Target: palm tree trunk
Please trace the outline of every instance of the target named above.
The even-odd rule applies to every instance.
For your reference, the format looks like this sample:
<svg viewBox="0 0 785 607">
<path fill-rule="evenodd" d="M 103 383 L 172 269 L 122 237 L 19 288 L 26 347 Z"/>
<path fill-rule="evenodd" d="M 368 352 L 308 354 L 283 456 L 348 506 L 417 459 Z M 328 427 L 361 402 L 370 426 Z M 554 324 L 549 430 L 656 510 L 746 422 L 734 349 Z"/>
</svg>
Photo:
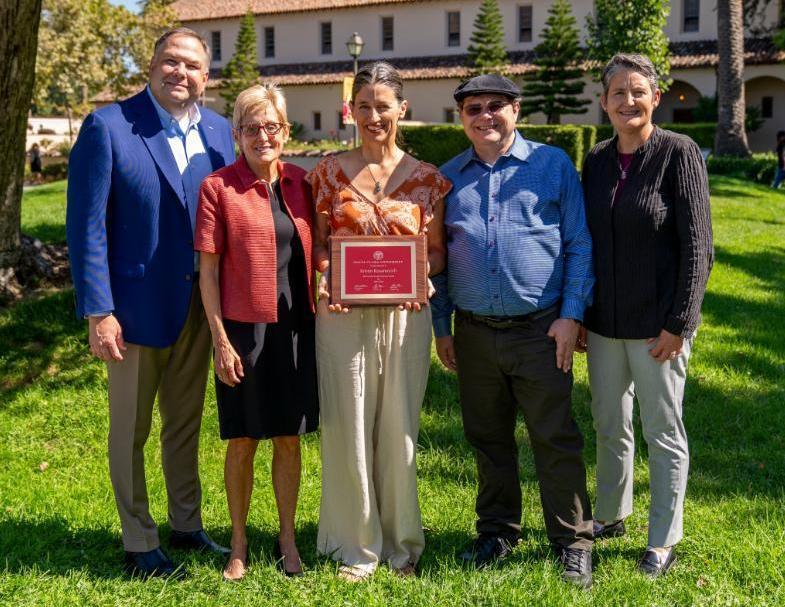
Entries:
<svg viewBox="0 0 785 607">
<path fill-rule="evenodd" d="M 715 141 L 715 155 L 747 156 L 750 154 L 744 125 L 745 111 L 744 84 L 744 39 L 743 0 L 718 0 L 717 6 L 718 24 L 718 44 L 719 62 L 717 72 L 718 119 Z"/>
</svg>

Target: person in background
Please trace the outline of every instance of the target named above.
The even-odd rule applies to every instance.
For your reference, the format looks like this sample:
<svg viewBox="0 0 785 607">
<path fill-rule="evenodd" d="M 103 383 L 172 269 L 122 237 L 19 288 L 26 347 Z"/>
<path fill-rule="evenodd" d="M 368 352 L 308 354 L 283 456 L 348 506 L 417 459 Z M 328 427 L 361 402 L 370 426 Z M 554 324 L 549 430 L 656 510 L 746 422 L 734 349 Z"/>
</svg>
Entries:
<svg viewBox="0 0 785 607">
<path fill-rule="evenodd" d="M 775 189 L 779 188 L 780 184 L 785 180 L 785 131 L 780 130 L 776 133 L 777 141 L 775 150 L 777 158 L 777 166 L 775 176 L 771 187 Z"/>
<path fill-rule="evenodd" d="M 289 133 L 284 95 L 275 84 L 261 84 L 246 89 L 236 98 L 233 114 L 234 135 L 242 154 L 235 163 L 207 177 L 202 184 L 195 245 L 202 255 L 200 283 L 205 310 L 213 338 L 216 391 L 221 438 L 228 441 L 225 466 L 225 482 L 232 527 L 231 554 L 223 572 L 224 579 L 236 581 L 245 576 L 248 559 L 246 527 L 254 479 L 253 463 L 259 440 L 270 438 L 273 444 L 272 479 L 280 527 L 274 550 L 278 565 L 288 577 L 303 574 L 295 537 L 295 515 L 301 474 L 300 435 L 314 431 L 319 424 L 315 358 L 314 279 L 311 257 L 312 202 L 310 187 L 304 180 L 305 170 L 279 160 Z"/>
<path fill-rule="evenodd" d="M 637 565 L 642 573 L 655 577 L 666 573 L 676 560 L 675 546 L 683 537 L 683 513 L 689 462 L 687 435 L 681 415 L 688 361 L 700 318 L 700 309 L 713 260 L 712 233 L 707 172 L 699 147 L 690 138 L 656 127 L 651 120 L 661 96 L 655 67 L 646 56 L 621 54 L 614 56 L 603 69 L 601 102 L 617 135 L 596 145 L 586 157 L 582 174 L 587 217 L 594 244 L 596 282 L 593 302 L 587 312 L 578 347 L 587 350 L 592 412 L 597 438 L 597 490 L 594 531 L 597 540 L 625 534 L 624 520 L 632 513 L 634 454 L 633 403 L 638 400 L 643 435 L 648 447 L 651 501 L 649 512 L 648 545 Z"/>
<path fill-rule="evenodd" d="M 585 306 L 590 302 L 593 282 L 591 242 L 586 224 L 580 179 L 571 160 L 561 149 L 524 140 L 514 127 L 520 107 L 518 86 L 505 77 L 484 74 L 462 83 L 454 92 L 463 128 L 472 146 L 440 168 L 454 186 L 446 201 L 445 220 L 448 254 L 447 272 L 434 277 L 433 320 L 437 354 L 446 368 L 457 372 L 464 432 L 476 455 L 479 483 L 476 507 L 478 536 L 461 558 L 479 568 L 506 558 L 520 538 L 522 509 L 515 428 L 518 409 L 523 413 L 534 457 L 548 538 L 562 564 L 564 580 L 588 589 L 592 582 L 592 517 L 587 494 L 582 435 L 571 414 L 572 354 Z M 455 339 L 450 324 L 455 310 Z"/>
<path fill-rule="evenodd" d="M 109 468 L 122 528 L 126 571 L 143 576 L 173 574 L 176 567 L 160 547 L 157 525 L 150 516 L 144 467 L 144 447 L 151 428 L 153 407 L 157 396 L 160 414 L 162 464 L 167 490 L 171 548 L 229 553 L 206 535 L 201 520 L 201 488 L 198 471 L 198 446 L 210 352 L 210 336 L 197 283 L 198 260 L 192 247 L 200 181 L 210 173 L 235 159 L 230 126 L 224 118 L 196 104 L 207 82 L 210 57 L 206 43 L 194 30 L 179 28 L 165 32 L 155 44 L 147 87 L 135 96 L 97 110 L 86 118 L 69 159 L 66 228 L 78 317 L 88 319 L 90 352 L 107 363 L 109 398 Z"/>
<path fill-rule="evenodd" d="M 43 182 L 42 174 L 42 162 L 39 145 L 34 142 L 30 149 L 30 166 L 32 182 L 37 185 Z"/>
<path fill-rule="evenodd" d="M 316 206 L 315 256 L 318 270 L 322 272 L 317 315 L 317 356 L 322 423 L 322 494 L 317 549 L 342 563 L 338 576 L 352 582 L 365 579 L 385 560 L 398 575 L 412 576 L 424 546 L 416 476 L 416 452 L 420 411 L 426 388 L 430 364 L 430 307 L 408 302 L 400 306 L 373 306 L 350 309 L 329 303 L 329 235 L 427 235 L 428 263 L 433 274 L 444 267 L 443 198 L 451 187 L 434 166 L 413 158 L 397 146 L 398 123 L 407 110 L 401 77 L 392 66 L 381 61 L 363 69 L 355 76 L 352 92 L 352 113 L 363 143 L 358 148 L 321 161 L 309 175 Z"/>
</svg>

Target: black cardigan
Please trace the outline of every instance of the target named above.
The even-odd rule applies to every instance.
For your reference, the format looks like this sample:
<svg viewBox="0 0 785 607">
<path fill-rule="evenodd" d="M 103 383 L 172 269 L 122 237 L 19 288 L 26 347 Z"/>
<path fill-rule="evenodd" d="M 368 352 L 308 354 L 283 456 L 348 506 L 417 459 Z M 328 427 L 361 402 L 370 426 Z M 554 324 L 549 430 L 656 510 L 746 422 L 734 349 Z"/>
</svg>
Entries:
<svg viewBox="0 0 785 607">
<path fill-rule="evenodd" d="M 596 281 L 592 306 L 586 311 L 585 324 L 589 330 L 609 338 L 636 339 L 656 337 L 662 329 L 685 338 L 693 334 L 700 322 L 700 309 L 713 260 L 712 232 L 706 167 L 698 146 L 688 137 L 655 127 L 651 137 L 634 153 L 625 184 L 616 203 L 612 203 L 617 182 L 620 176 L 616 137 L 597 144 L 585 159 L 582 176 L 588 225 L 593 238 Z"/>
</svg>

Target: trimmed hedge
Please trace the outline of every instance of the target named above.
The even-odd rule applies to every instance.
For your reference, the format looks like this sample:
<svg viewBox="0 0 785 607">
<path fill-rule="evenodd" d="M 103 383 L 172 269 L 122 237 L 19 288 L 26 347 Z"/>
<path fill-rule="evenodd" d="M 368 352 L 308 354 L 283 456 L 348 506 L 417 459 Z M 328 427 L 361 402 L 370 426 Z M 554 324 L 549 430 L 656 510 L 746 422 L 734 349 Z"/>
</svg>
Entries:
<svg viewBox="0 0 785 607">
<path fill-rule="evenodd" d="M 713 149 L 716 130 L 716 123 L 695 123 L 691 124 L 679 123 L 663 123 L 657 125 L 663 128 L 678 133 L 684 134 L 690 137 L 702 148 Z M 612 138 L 614 134 L 612 125 L 608 124 L 596 125 L 596 137 L 598 142 Z"/>
<path fill-rule="evenodd" d="M 613 128 L 610 124 L 592 125 L 576 125 L 572 124 L 554 125 L 518 125 L 518 129 L 524 137 L 530 140 L 550 144 L 564 149 L 580 171 L 585 156 L 597 142 L 613 137 Z M 470 144 L 460 125 L 426 125 L 401 127 L 405 149 L 414 156 L 438 166 L 468 148 Z M 716 123 L 679 124 L 663 123 L 660 127 L 690 136 L 702 148 L 713 148 Z"/>
<path fill-rule="evenodd" d="M 750 157 L 744 158 L 725 156 L 718 156 L 710 155 L 707 160 L 707 167 L 710 174 L 733 176 L 762 183 L 767 185 L 772 183 L 776 171 L 777 159 L 773 152 L 754 154 Z"/>
<path fill-rule="evenodd" d="M 470 146 L 470 142 L 459 125 L 426 125 L 402 127 L 402 132 L 404 143 L 403 147 L 415 157 L 439 166 Z M 594 128 L 590 125 L 583 126 L 573 125 L 521 125 L 517 128 L 525 138 L 534 141 L 551 144 L 564 149 L 577 168 L 581 167 L 586 148 L 586 142 L 591 143 L 594 135 Z"/>
</svg>

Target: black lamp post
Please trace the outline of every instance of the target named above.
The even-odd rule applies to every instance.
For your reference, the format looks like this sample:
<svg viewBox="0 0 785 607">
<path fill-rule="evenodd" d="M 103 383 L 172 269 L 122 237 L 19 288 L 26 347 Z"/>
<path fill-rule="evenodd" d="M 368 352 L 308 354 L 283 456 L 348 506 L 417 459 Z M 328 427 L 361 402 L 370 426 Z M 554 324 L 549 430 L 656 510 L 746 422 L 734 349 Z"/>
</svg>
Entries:
<svg viewBox="0 0 785 607">
<path fill-rule="evenodd" d="M 353 58 L 353 73 L 356 77 L 358 70 L 358 59 L 362 52 L 364 46 L 364 42 L 361 36 L 356 32 L 354 32 L 346 43 L 346 47 L 349 55 Z M 357 125 L 355 120 L 354 127 L 354 142 L 355 146 L 359 145 L 359 134 Z"/>
</svg>

